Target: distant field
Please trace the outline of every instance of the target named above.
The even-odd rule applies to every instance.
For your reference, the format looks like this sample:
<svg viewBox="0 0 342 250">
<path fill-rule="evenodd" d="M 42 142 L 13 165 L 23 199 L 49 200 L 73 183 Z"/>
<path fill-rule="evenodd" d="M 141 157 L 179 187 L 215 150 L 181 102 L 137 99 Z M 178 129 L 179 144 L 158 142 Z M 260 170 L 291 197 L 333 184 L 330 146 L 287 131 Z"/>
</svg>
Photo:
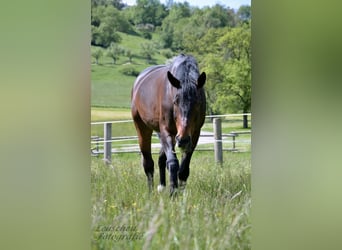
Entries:
<svg viewBox="0 0 342 250">
<path fill-rule="evenodd" d="M 91 105 L 99 107 L 119 107 L 128 108 L 130 105 L 130 97 L 131 89 L 134 83 L 135 77 L 131 76 L 125 76 L 119 71 L 122 66 L 116 65 L 92 65 L 91 74 Z"/>
<path fill-rule="evenodd" d="M 129 108 L 130 104 L 130 94 L 135 78 L 134 76 L 128 76 L 119 71 L 128 66 L 133 67 L 136 71 L 140 72 L 149 66 L 145 59 L 140 56 L 140 44 L 152 41 L 137 36 L 129 35 L 121 32 L 122 42 L 118 45 L 125 49 L 129 49 L 136 55 L 130 64 L 127 57 L 122 54 L 114 66 L 113 60 L 106 56 L 106 52 L 103 48 L 92 47 L 91 50 L 102 49 L 103 51 L 103 56 L 99 60 L 99 65 L 94 64 L 96 59 L 92 58 L 91 75 L 91 105 L 94 107 L 110 107 Z M 153 57 L 155 64 L 163 64 L 166 62 L 167 58 L 158 53 L 156 53 Z"/>
<path fill-rule="evenodd" d="M 131 116 L 130 109 L 120 108 L 97 108 L 93 107 L 91 110 L 91 121 L 93 122 L 110 121 L 131 120 Z M 128 123 L 121 123 L 112 125 L 112 137 L 119 136 L 132 136 L 136 135 L 136 131 L 132 122 Z M 102 124 L 98 125 L 91 125 L 91 136 L 98 136 L 103 137 L 103 125 Z"/>
<path fill-rule="evenodd" d="M 124 108 L 98 108 L 94 107 L 92 108 L 91 109 L 91 120 L 95 122 L 96 121 L 104 121 L 123 120 L 132 119 L 130 109 Z"/>
<path fill-rule="evenodd" d="M 91 121 L 95 122 L 98 121 L 107 121 L 124 120 L 128 120 L 132 119 L 131 114 L 130 108 L 108 108 L 92 107 L 91 110 Z M 225 133 L 230 133 L 231 131 L 242 130 L 250 130 L 250 128 L 246 129 L 242 129 L 242 116 L 238 116 L 240 117 L 232 117 L 222 118 L 222 132 Z M 205 130 L 212 130 L 212 122 L 208 118 L 202 129 Z M 249 125 L 251 128 L 251 120 L 249 116 Z"/>
</svg>

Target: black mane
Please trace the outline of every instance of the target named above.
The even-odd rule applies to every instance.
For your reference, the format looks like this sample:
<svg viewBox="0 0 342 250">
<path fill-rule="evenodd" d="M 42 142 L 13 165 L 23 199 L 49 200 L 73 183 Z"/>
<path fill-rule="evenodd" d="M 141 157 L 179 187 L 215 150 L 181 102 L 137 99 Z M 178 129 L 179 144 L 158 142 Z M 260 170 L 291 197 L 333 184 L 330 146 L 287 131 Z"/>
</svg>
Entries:
<svg viewBox="0 0 342 250">
<path fill-rule="evenodd" d="M 197 85 L 197 81 L 199 77 L 199 72 L 198 65 L 194 57 L 181 54 L 174 59 L 170 69 L 170 71 L 180 82 L 181 88 L 178 89 L 178 93 L 175 97 L 179 105 L 181 112 L 187 112 L 190 110 L 192 110 L 194 105 L 201 102 L 203 98 L 199 98 L 200 93 L 198 92 Z"/>
<path fill-rule="evenodd" d="M 195 84 L 196 85 L 199 74 L 198 65 L 194 57 L 181 54 L 174 59 L 170 70 L 173 75 L 181 82 L 182 87 L 187 87 L 193 84 Z"/>
</svg>

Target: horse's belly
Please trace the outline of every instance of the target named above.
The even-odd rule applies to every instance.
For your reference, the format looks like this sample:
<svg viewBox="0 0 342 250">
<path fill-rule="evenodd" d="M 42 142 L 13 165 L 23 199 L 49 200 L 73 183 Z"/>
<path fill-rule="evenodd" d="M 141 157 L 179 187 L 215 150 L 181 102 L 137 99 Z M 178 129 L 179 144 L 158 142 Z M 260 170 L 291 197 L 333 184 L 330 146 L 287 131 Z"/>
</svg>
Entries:
<svg viewBox="0 0 342 250">
<path fill-rule="evenodd" d="M 164 95 L 163 84 L 158 76 L 165 70 L 165 66 L 162 67 L 154 67 L 150 70 L 154 71 L 149 73 L 151 74 L 143 73 L 141 77 L 137 79 L 135 83 L 133 88 L 132 99 L 132 104 L 140 118 L 147 126 L 155 131 L 159 132 L 160 108 L 160 103 L 163 98 L 162 96 Z"/>
<path fill-rule="evenodd" d="M 158 120 L 157 120 L 153 117 L 145 117 L 142 119 L 145 124 L 150 128 L 157 132 L 159 132 L 159 124 Z"/>
<path fill-rule="evenodd" d="M 156 131 L 159 131 L 159 112 L 157 107 L 150 103 L 144 103 L 144 102 L 140 100 L 140 102 L 135 103 L 135 108 L 140 119 L 150 128 Z"/>
</svg>

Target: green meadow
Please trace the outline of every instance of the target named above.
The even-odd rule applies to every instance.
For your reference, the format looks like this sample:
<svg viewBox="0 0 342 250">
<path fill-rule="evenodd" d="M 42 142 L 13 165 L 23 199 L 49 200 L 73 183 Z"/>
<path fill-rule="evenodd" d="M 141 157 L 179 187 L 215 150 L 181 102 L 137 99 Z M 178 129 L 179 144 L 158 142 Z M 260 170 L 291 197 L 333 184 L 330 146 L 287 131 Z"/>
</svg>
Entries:
<svg viewBox="0 0 342 250">
<path fill-rule="evenodd" d="M 158 167 L 155 166 L 155 187 L 153 192 L 149 195 L 145 175 L 140 163 L 140 155 L 135 153 L 131 154 L 114 154 L 112 166 L 105 165 L 100 159 L 93 159 L 91 168 L 92 230 L 92 249 L 216 249 L 250 249 L 251 234 L 250 210 L 251 206 L 250 153 L 225 153 L 223 166 L 214 164 L 212 152 L 195 152 L 191 164 L 191 171 L 186 190 L 170 199 L 168 189 L 159 194 L 156 189 L 159 180 Z M 153 160 L 157 162 L 156 155 Z"/>
<path fill-rule="evenodd" d="M 91 167 L 92 241 L 92 249 L 235 249 L 250 249 L 251 225 L 250 219 L 251 197 L 251 176 L 250 145 L 245 152 L 224 152 L 222 165 L 215 164 L 213 151 L 196 151 L 193 156 L 190 167 L 190 175 L 185 192 L 179 193 L 175 198 L 170 198 L 168 188 L 159 194 L 156 189 L 159 179 L 158 159 L 156 154 L 152 154 L 155 164 L 154 191 L 149 195 L 146 178 L 142 167 L 140 154 L 136 153 L 112 154 L 112 165 L 106 165 L 100 157 L 92 157 Z M 129 109 L 117 108 L 92 108 L 92 117 L 94 121 L 119 120 L 131 119 Z M 112 124 L 112 131 L 113 136 L 137 135 L 132 122 L 124 123 Z M 223 131 L 227 132 L 241 128 L 242 123 L 239 119 L 223 121 Z M 103 125 L 93 125 L 92 133 L 102 135 Z M 213 129 L 209 120 L 203 127 L 208 130 Z M 113 142 L 113 147 L 117 146 Z"/>
<path fill-rule="evenodd" d="M 135 80 L 135 76 L 130 76 L 124 75 L 121 71 L 129 66 L 138 72 L 140 72 L 152 64 L 147 63 L 145 59 L 140 56 L 140 44 L 150 42 L 152 41 L 137 36 L 129 35 L 121 32 L 122 42 L 118 45 L 126 50 L 130 50 L 134 55 L 131 63 L 127 56 L 121 55 L 115 65 L 112 59 L 106 56 L 106 51 L 101 48 L 97 48 L 92 46 L 91 50 L 93 51 L 99 49 L 103 51 L 103 55 L 99 60 L 99 64 L 96 64 L 94 58 L 92 58 L 91 77 L 91 103 L 92 107 L 109 107 L 130 108 L 130 98 L 131 88 Z M 153 64 L 165 64 L 167 58 L 156 52 L 153 58 Z"/>
</svg>

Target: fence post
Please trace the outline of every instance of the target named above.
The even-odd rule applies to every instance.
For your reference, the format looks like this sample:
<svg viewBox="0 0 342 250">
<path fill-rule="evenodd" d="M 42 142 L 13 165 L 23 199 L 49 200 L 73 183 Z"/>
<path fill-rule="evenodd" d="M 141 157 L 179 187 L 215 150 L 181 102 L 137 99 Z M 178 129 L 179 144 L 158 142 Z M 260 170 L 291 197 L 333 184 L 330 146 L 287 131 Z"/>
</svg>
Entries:
<svg viewBox="0 0 342 250">
<path fill-rule="evenodd" d="M 223 160 L 222 153 L 222 134 L 221 119 L 219 118 L 214 118 L 213 122 L 214 134 L 214 141 L 215 139 L 214 147 L 215 161 L 218 163 L 222 164 Z"/>
<path fill-rule="evenodd" d="M 104 123 L 104 158 L 103 160 L 107 163 L 111 163 L 111 150 L 112 150 L 111 146 L 112 128 L 112 123 L 108 122 Z"/>
<path fill-rule="evenodd" d="M 235 139 L 236 135 L 234 135 L 233 138 L 233 150 L 235 150 Z"/>
</svg>

